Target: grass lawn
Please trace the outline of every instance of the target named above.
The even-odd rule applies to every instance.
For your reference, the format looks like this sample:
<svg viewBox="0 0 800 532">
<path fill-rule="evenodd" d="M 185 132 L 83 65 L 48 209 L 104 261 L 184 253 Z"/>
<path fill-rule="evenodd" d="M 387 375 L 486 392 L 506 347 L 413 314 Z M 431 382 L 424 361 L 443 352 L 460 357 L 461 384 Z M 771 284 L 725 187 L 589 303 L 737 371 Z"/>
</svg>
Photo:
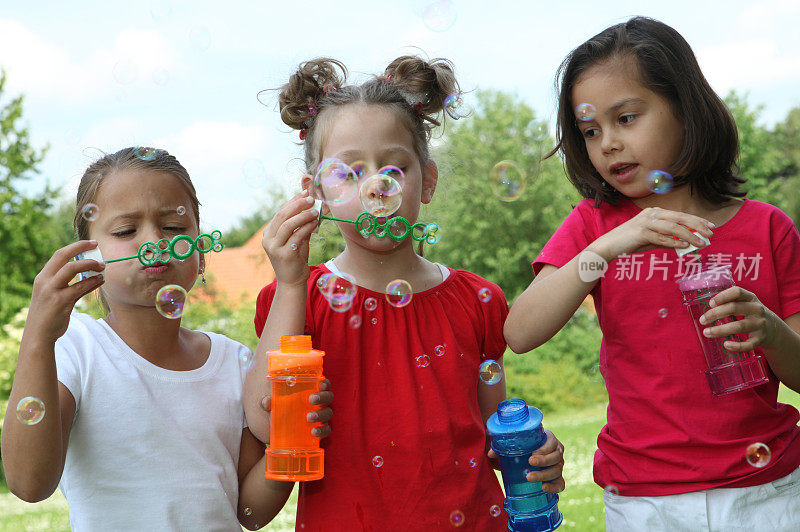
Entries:
<svg viewBox="0 0 800 532">
<path fill-rule="evenodd" d="M 605 421 L 605 408 L 603 405 L 578 411 L 547 415 L 545 425 L 554 432 L 565 445 L 566 466 L 564 472 L 568 488 L 561 495 L 559 506 L 564 516 L 564 522 L 561 528 L 585 531 L 605 530 L 605 521 L 602 498 L 602 490 L 592 482 L 592 462 L 596 444 L 596 437 Z M 69 531 L 69 524 L 67 506 L 63 496 L 58 492 L 45 501 L 35 504 L 24 503 L 0 487 L 0 532 L 39 531 Z M 297 497 L 296 488 L 284 510 L 264 530 L 287 532 L 295 529 L 294 525 Z M 800 395 L 781 386 L 779 400 L 800 408 Z"/>
</svg>

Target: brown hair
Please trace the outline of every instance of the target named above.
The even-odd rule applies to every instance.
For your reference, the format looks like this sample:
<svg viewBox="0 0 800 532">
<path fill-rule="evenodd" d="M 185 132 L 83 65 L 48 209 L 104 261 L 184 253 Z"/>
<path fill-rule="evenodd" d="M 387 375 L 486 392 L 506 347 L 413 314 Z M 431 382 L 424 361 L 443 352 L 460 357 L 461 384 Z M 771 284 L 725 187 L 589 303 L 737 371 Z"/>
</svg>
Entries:
<svg viewBox="0 0 800 532">
<path fill-rule="evenodd" d="M 546 157 L 562 151 L 568 177 L 583 197 L 594 199 L 597 207 L 604 201 L 615 205 L 623 195 L 604 181 L 590 161 L 583 136 L 577 124 L 571 94 L 574 86 L 588 69 L 605 61 L 630 57 L 636 62 L 641 84 L 668 100 L 674 114 L 684 125 L 683 147 L 672 169 L 676 186 L 688 184 L 710 202 L 723 203 L 731 197 L 743 197 L 746 193 L 739 188 L 746 180 L 736 176 L 739 145 L 736 124 L 725 104 L 707 82 L 688 43 L 677 31 L 662 22 L 644 17 L 634 17 L 627 21 L 610 27 L 574 49 L 561 64 L 556 75 L 556 84 L 559 95 L 557 119 L 556 146 Z"/>
<path fill-rule="evenodd" d="M 307 173 L 314 174 L 320 161 L 323 141 L 334 110 L 350 104 L 383 105 L 393 109 L 396 115 L 412 134 L 414 141 L 414 148 L 423 167 L 430 157 L 428 145 L 433 127 L 440 126 L 439 115 L 444 113 L 444 101 L 450 94 L 459 94 L 460 90 L 454 74 L 454 66 L 449 60 L 438 58 L 427 61 L 415 56 L 402 56 L 391 62 L 382 74 L 359 85 L 346 85 L 347 69 L 340 61 L 328 58 L 319 58 L 300 64 L 298 70 L 280 90 L 279 103 L 281 118 L 284 123 L 296 130 L 307 130 L 304 140 L 304 157 Z"/>
<path fill-rule="evenodd" d="M 104 177 L 118 171 L 129 169 L 136 169 L 166 172 L 177 178 L 189 196 L 194 219 L 199 229 L 199 208 L 200 204 L 190 177 L 187 171 L 176 158 L 163 149 L 140 147 L 128 147 L 111 154 L 107 154 L 94 162 L 85 170 L 78 187 L 75 216 L 73 220 L 73 225 L 78 239 L 84 240 L 89 239 L 89 232 L 90 222 L 83 217 L 83 210 L 87 205 L 94 202 Z M 101 292 L 99 292 L 101 304 L 107 313 L 109 308 Z"/>
</svg>

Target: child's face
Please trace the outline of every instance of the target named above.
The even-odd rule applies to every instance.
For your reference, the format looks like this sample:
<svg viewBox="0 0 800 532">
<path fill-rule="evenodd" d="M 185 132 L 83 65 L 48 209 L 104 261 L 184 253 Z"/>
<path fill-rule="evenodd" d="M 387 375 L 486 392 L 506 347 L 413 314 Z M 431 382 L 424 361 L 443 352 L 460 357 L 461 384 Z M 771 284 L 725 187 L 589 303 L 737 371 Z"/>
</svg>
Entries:
<svg viewBox="0 0 800 532">
<path fill-rule="evenodd" d="M 97 240 L 104 259 L 108 260 L 136 255 L 141 244 L 165 238 L 170 240 L 176 235 L 185 234 L 195 238 L 199 235 L 194 216 L 191 198 L 182 186 L 178 178 L 166 172 L 135 169 L 116 171 L 104 177 L 94 200 L 99 212 L 98 219 L 91 223 L 89 231 L 90 238 Z M 196 252 L 184 262 L 171 257 L 167 264 L 158 263 L 154 266 L 144 267 L 139 260 L 134 259 L 108 264 L 104 272 L 105 280 L 103 291 L 111 310 L 120 305 L 155 308 L 155 295 L 162 286 L 169 284 L 177 284 L 189 291 L 197 278 L 201 260 Z M 180 206 L 185 208 L 185 214 L 177 214 Z"/>
<path fill-rule="evenodd" d="M 363 105 L 353 104 L 337 110 L 322 146 L 322 159 L 336 158 L 350 165 L 359 162 L 364 163 L 363 174 L 359 179 L 359 186 L 381 168 L 390 165 L 400 168 L 405 176 L 398 180 L 402 188 L 402 202 L 398 210 L 388 217 L 402 216 L 412 224 L 416 222 L 421 204 L 430 202 L 435 188 L 437 177 L 436 166 L 431 161 L 423 167 L 414 149 L 413 136 L 389 108 L 377 105 Z M 382 238 L 372 235 L 365 239 L 357 230 L 354 224 L 336 222 L 348 242 L 378 251 L 386 251 L 411 243 L 410 237 L 399 243 L 386 236 Z M 339 218 L 355 220 L 364 210 L 357 195 L 354 200 L 342 205 L 331 205 L 330 210 L 332 215 Z M 387 217 L 379 217 L 378 222 L 383 223 Z"/>
<path fill-rule="evenodd" d="M 647 179 L 648 173 L 656 169 L 671 173 L 683 146 L 684 124 L 673 114 L 670 104 L 666 99 L 642 85 L 638 80 L 635 62 L 631 58 L 598 64 L 590 68 L 580 77 L 572 90 L 573 109 L 583 103 L 591 104 L 596 110 L 595 118 L 584 122 L 576 118 L 577 124 L 583 135 L 589 157 L 594 167 L 607 183 L 627 197 L 638 198 L 651 194 Z"/>
</svg>

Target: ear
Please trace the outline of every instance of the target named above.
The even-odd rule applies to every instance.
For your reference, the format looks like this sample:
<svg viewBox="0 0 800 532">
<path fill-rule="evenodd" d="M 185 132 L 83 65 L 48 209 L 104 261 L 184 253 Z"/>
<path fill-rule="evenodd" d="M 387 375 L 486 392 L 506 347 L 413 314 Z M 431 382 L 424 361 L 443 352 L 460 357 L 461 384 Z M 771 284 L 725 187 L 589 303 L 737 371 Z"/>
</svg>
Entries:
<svg viewBox="0 0 800 532">
<path fill-rule="evenodd" d="M 309 193 L 309 196 L 316 200 L 320 199 L 318 196 L 316 189 L 313 182 L 313 177 L 309 174 L 305 174 L 301 179 L 301 188 Z M 327 205 L 323 202 L 321 202 L 319 208 L 320 213 L 324 215 L 330 214 L 330 210 Z"/>
<path fill-rule="evenodd" d="M 421 200 L 422 204 L 427 204 L 431 201 L 438 182 L 438 168 L 434 160 L 428 160 L 423 167 L 423 176 Z"/>
</svg>

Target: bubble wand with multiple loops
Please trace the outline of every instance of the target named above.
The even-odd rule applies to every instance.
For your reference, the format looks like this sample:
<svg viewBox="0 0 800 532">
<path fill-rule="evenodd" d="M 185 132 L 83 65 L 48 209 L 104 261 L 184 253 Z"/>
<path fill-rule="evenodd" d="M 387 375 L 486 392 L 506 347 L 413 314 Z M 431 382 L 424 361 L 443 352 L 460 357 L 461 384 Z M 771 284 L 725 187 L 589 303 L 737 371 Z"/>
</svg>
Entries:
<svg viewBox="0 0 800 532">
<path fill-rule="evenodd" d="M 359 233 L 366 237 L 372 234 L 380 238 L 388 236 L 395 241 L 401 241 L 409 236 L 416 241 L 425 241 L 429 244 L 436 244 L 439 240 L 439 226 L 435 223 L 425 223 L 419 222 L 412 225 L 407 219 L 401 216 L 396 216 L 388 219 L 382 224 L 378 223 L 377 217 L 368 212 L 362 212 L 356 220 L 350 220 L 328 216 L 320 214 L 319 220 L 329 220 L 355 224 Z"/>
<path fill-rule="evenodd" d="M 196 251 L 204 254 L 211 251 L 220 252 L 224 246 L 221 240 L 222 234 L 218 229 L 209 234 L 205 233 L 194 239 L 187 235 L 177 235 L 170 240 L 163 238 L 155 242 L 145 242 L 140 246 L 136 255 L 103 261 L 107 263 L 111 263 L 134 259 L 138 259 L 143 266 L 153 266 L 158 263 L 167 263 L 173 258 L 180 260 L 186 260 Z M 176 246 L 180 246 L 180 250 L 175 250 Z M 185 246 L 186 250 L 182 251 Z"/>
</svg>

